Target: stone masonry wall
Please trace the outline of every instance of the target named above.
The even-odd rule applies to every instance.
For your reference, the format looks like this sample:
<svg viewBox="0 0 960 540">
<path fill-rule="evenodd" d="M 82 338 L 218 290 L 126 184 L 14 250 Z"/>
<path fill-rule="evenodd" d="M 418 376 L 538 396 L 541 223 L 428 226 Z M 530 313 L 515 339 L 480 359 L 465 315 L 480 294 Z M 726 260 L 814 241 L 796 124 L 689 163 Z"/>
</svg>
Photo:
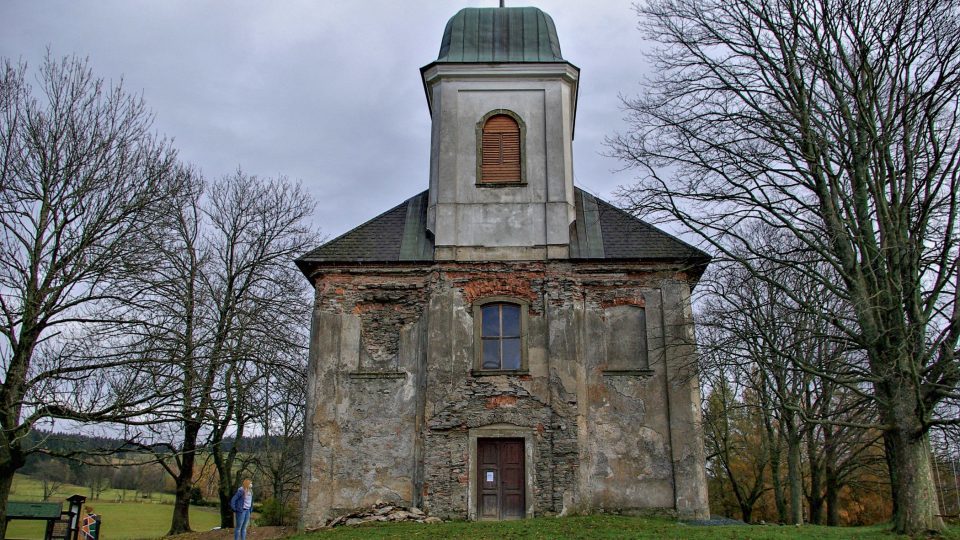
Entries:
<svg viewBox="0 0 960 540">
<path fill-rule="evenodd" d="M 668 347 L 680 334 L 665 327 L 664 320 L 689 326 L 682 307 L 683 275 L 675 269 L 636 264 L 623 265 L 555 262 L 441 263 L 430 266 L 330 268 L 315 278 L 317 294 L 308 385 L 308 421 L 302 502 L 304 526 L 314 526 L 341 512 L 383 500 L 418 506 L 441 518 L 471 518 L 470 433 L 493 426 L 527 434 L 532 442 L 532 481 L 528 511 L 535 515 L 598 511 L 636 512 L 657 510 L 702 516 L 706 501 L 697 401 L 689 382 L 670 383 L 671 366 L 678 354 L 693 355 L 692 348 Z M 473 303 L 493 296 L 515 298 L 527 303 L 527 369 L 521 373 L 489 375 L 476 370 Z M 645 310 L 647 365 L 636 362 L 620 343 L 611 347 L 608 324 L 624 319 L 620 305 Z"/>
</svg>

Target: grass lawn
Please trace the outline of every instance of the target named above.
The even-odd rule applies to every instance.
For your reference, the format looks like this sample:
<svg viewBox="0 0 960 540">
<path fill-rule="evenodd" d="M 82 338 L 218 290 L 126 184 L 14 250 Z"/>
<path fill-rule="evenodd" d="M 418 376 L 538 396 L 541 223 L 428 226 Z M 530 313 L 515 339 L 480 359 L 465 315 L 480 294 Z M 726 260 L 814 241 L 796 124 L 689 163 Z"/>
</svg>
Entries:
<svg viewBox="0 0 960 540">
<path fill-rule="evenodd" d="M 173 509 L 173 505 L 153 503 L 102 503 L 94 502 L 95 513 L 102 515 L 103 538 L 110 540 L 154 539 L 164 536 L 169 529 Z M 8 529 L 8 538 L 28 540 L 43 539 L 43 522 L 37 522 L 16 520 L 10 522 Z M 191 507 L 190 513 L 191 527 L 197 531 L 208 530 L 219 525 L 219 515 L 215 508 L 199 507 Z"/>
<path fill-rule="evenodd" d="M 96 513 L 103 516 L 103 538 L 110 540 L 156 539 L 163 536 L 169 529 L 173 508 L 171 503 L 173 499 L 172 495 L 156 494 L 150 499 L 137 501 L 134 491 L 106 490 L 99 500 L 88 501 Z M 23 475 L 16 475 L 10 500 L 21 501 L 40 501 L 42 497 L 42 489 L 39 481 Z M 26 540 L 43 539 L 45 522 L 14 520 L 8 525 L 8 538 Z M 191 528 L 198 531 L 207 530 L 219 525 L 219 514 L 215 508 L 201 507 L 190 507 Z M 89 496 L 89 489 L 79 486 L 64 484 L 51 499 L 51 502 L 62 502 L 69 496 L 75 494 Z M 116 502 L 122 495 L 125 502 Z"/>
<path fill-rule="evenodd" d="M 751 540 L 806 539 L 815 540 L 846 539 L 854 540 L 893 539 L 898 537 L 887 532 L 885 526 L 849 528 L 816 526 L 793 527 L 787 526 L 688 526 L 664 519 L 641 518 L 618 516 L 590 516 L 588 517 L 544 518 L 507 522 L 453 522 L 438 524 L 394 523 L 343 527 L 295 537 L 296 540 L 384 539 L 497 539 L 682 539 L 701 540 L 724 539 Z M 948 539 L 960 539 L 960 530 L 953 528 L 943 538 Z"/>
<path fill-rule="evenodd" d="M 858 528 L 810 526 L 796 527 L 768 525 L 764 526 L 691 526 L 664 519 L 630 517 L 607 515 L 586 517 L 544 518 L 506 522 L 451 522 L 438 524 L 380 523 L 334 529 L 298 536 L 291 540 L 402 539 L 546 539 L 679 539 L 702 540 L 724 539 L 751 540 L 805 539 L 814 540 L 850 539 L 854 540 L 893 539 L 898 537 L 889 533 L 886 525 Z M 109 490 L 103 493 L 100 500 L 90 501 L 96 513 L 103 515 L 103 537 L 108 540 L 136 540 L 161 538 L 169 528 L 173 508 L 171 495 L 157 494 L 146 500 L 137 500 L 133 491 Z M 29 477 L 16 475 L 10 500 L 40 501 L 42 497 L 40 482 Z M 44 522 L 10 521 L 7 538 L 29 540 L 42 539 Z M 219 524 L 219 515 L 215 508 L 191 507 L 191 527 L 196 531 L 210 530 Z M 63 485 L 51 501 L 60 502 L 72 494 L 89 495 L 89 490 L 80 486 Z M 947 540 L 960 540 L 960 526 L 955 526 L 942 537 Z M 118 502 L 122 496 L 125 502 Z"/>
</svg>

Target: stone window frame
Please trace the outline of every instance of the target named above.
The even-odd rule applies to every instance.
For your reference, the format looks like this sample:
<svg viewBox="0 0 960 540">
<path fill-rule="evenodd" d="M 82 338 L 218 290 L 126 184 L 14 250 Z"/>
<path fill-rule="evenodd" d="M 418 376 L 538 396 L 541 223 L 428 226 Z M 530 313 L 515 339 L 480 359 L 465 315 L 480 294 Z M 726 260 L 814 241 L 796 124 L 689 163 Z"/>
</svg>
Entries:
<svg viewBox="0 0 960 540">
<path fill-rule="evenodd" d="M 535 514 L 535 505 L 534 492 L 536 465 L 534 428 L 520 426 L 508 423 L 497 423 L 468 429 L 468 450 L 469 454 L 468 475 L 468 514 L 469 520 L 474 521 L 478 520 L 478 507 L 477 454 L 478 438 L 502 438 L 523 439 L 524 443 L 525 501 L 525 518 L 533 518 Z"/>
<path fill-rule="evenodd" d="M 527 348 L 528 338 L 528 319 L 529 301 L 520 298 L 507 296 L 488 296 L 473 302 L 472 311 L 474 327 L 474 363 L 470 375 L 477 376 L 508 375 L 523 375 L 529 373 Z M 482 364 L 482 308 L 488 304 L 500 303 L 517 305 L 520 309 L 520 368 L 515 370 L 493 369 L 483 369 Z"/>
<path fill-rule="evenodd" d="M 501 108 L 492 110 L 483 115 L 476 125 L 476 169 L 475 186 L 480 187 L 488 188 L 525 186 L 527 184 L 526 165 L 526 125 L 520 115 L 511 110 Z M 489 119 L 498 115 L 505 115 L 511 117 L 518 124 L 520 131 L 520 180 L 516 182 L 484 182 L 482 178 L 482 139 L 484 127 Z"/>
</svg>

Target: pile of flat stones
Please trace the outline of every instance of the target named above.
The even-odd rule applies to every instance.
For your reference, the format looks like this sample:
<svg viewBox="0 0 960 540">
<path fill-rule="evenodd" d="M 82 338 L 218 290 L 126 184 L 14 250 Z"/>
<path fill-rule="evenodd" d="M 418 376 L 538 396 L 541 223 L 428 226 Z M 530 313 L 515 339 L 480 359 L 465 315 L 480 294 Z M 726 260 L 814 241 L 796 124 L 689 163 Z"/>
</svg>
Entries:
<svg viewBox="0 0 960 540">
<path fill-rule="evenodd" d="M 420 523 L 438 523 L 443 521 L 439 518 L 428 516 L 417 507 L 411 507 L 397 506 L 382 502 L 377 502 L 373 507 L 337 517 L 327 523 L 325 527 L 350 526 L 373 522 L 393 522 L 410 521 Z"/>
</svg>

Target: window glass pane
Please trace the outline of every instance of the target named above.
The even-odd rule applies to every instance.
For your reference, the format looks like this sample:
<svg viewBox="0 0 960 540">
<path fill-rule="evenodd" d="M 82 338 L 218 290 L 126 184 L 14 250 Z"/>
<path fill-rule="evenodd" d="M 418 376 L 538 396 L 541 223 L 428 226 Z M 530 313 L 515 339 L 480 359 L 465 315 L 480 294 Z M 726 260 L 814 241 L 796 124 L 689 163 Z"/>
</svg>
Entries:
<svg viewBox="0 0 960 540">
<path fill-rule="evenodd" d="M 481 312 L 482 322 L 482 336 L 485 337 L 500 336 L 499 304 L 492 304 L 483 307 Z"/>
<path fill-rule="evenodd" d="M 503 358 L 502 369 L 509 370 L 513 370 L 520 369 L 521 364 L 520 343 L 520 338 L 515 338 L 513 339 L 503 339 L 502 343 L 503 349 Z"/>
<path fill-rule="evenodd" d="M 508 337 L 520 337 L 520 307 L 516 305 L 504 304 L 502 308 L 503 326 L 503 336 Z"/>
<path fill-rule="evenodd" d="M 483 349 L 482 354 L 482 369 L 500 369 L 500 362 L 499 353 L 500 339 L 482 339 L 482 345 Z"/>
</svg>

